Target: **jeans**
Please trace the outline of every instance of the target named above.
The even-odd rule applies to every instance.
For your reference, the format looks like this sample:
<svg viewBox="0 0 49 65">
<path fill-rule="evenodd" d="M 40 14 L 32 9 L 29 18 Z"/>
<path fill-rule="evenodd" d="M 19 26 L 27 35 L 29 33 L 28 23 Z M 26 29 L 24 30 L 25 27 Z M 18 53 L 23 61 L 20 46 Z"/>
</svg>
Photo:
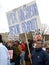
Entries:
<svg viewBox="0 0 49 65">
<path fill-rule="evenodd" d="M 19 56 L 16 61 L 15 64 L 16 65 L 20 65 L 20 56 Z"/>
<path fill-rule="evenodd" d="M 25 65 L 24 56 L 25 56 L 25 52 L 23 51 L 21 55 L 21 61 L 22 65 Z"/>
</svg>

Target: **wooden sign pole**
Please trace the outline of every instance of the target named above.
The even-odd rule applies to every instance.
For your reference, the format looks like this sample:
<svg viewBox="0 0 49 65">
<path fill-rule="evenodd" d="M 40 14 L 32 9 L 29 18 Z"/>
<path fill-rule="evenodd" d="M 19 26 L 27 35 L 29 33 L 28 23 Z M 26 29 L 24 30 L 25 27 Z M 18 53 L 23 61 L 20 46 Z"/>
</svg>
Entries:
<svg viewBox="0 0 49 65">
<path fill-rule="evenodd" d="M 27 37 L 27 33 L 25 33 L 25 36 L 27 44 L 29 55 L 30 55 L 30 52 L 29 45 Z M 30 61 L 32 65 L 32 60 L 30 56 L 30 60 Z"/>
</svg>

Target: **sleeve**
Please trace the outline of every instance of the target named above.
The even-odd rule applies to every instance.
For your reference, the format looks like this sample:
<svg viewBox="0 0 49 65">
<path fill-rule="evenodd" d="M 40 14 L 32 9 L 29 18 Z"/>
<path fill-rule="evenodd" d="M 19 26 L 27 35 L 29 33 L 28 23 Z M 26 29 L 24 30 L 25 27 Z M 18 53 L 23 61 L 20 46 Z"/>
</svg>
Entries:
<svg viewBox="0 0 49 65">
<path fill-rule="evenodd" d="M 2 64 L 2 60 L 1 57 L 2 59 L 1 51 L 0 49 L 0 64 L 2 65 L 1 62 Z"/>
<path fill-rule="evenodd" d="M 9 54 L 7 49 L 7 65 L 10 65 L 10 59 Z"/>
<path fill-rule="evenodd" d="M 44 61 L 45 65 L 49 65 L 49 56 L 45 51 L 44 56 Z"/>
<path fill-rule="evenodd" d="M 10 65 L 10 60 L 8 55 L 8 57 L 7 60 L 8 58 L 7 65 Z"/>
<path fill-rule="evenodd" d="M 0 65 L 6 65 L 8 63 L 4 61 L 6 61 L 6 54 L 3 49 L 4 48 L 0 47 Z"/>
<path fill-rule="evenodd" d="M 22 52 L 22 50 L 20 45 L 19 44 L 19 49 L 20 55 Z"/>
</svg>

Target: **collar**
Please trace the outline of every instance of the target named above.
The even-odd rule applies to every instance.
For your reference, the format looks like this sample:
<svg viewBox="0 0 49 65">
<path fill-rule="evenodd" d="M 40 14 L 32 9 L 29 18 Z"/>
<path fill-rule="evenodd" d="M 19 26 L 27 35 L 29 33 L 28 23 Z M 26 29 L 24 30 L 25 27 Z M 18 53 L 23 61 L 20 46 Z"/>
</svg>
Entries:
<svg viewBox="0 0 49 65">
<path fill-rule="evenodd" d="M 36 52 L 37 50 L 38 52 L 42 50 L 42 48 L 36 48 Z"/>
</svg>

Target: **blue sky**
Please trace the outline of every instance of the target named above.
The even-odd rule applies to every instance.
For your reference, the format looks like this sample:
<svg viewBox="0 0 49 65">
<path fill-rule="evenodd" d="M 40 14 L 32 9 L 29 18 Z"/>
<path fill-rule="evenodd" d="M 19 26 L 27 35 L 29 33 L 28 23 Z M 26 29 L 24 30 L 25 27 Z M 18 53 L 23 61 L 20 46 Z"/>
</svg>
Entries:
<svg viewBox="0 0 49 65">
<path fill-rule="evenodd" d="M 8 32 L 9 31 L 7 17 L 6 16 L 6 12 L 7 12 L 15 8 L 17 8 L 24 5 L 25 4 L 26 4 L 33 1 L 34 0 L 0 0 L 0 33 L 3 32 L 1 33 L 6 32 Z M 47 24 L 48 28 L 49 26 L 49 0 L 35 0 L 37 4 L 40 18 L 42 24 Z"/>
</svg>

